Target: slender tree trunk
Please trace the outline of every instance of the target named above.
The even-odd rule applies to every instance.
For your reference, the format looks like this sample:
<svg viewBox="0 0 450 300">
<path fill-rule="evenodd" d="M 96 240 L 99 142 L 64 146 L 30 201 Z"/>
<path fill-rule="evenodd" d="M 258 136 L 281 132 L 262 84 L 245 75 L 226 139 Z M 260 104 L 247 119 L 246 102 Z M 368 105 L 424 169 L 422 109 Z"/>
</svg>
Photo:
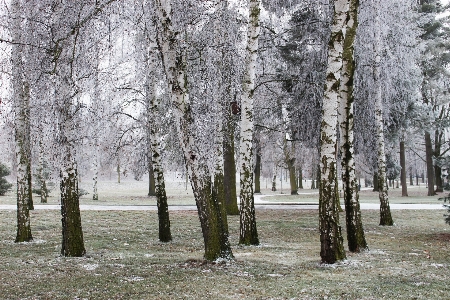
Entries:
<svg viewBox="0 0 450 300">
<path fill-rule="evenodd" d="M 401 174 L 402 197 L 406 197 L 408 196 L 407 189 L 406 168 L 405 155 L 405 146 L 404 141 L 401 141 L 400 144 L 400 156 Z"/>
<path fill-rule="evenodd" d="M 255 189 L 254 193 L 261 193 L 260 183 L 261 165 L 261 155 L 257 149 L 256 155 L 255 166 L 254 174 L 255 184 Z"/>
<path fill-rule="evenodd" d="M 148 60 L 149 64 L 147 70 L 154 74 L 147 74 L 146 95 L 148 103 L 148 120 L 149 136 L 151 144 L 148 150 L 151 155 L 152 161 L 148 163 L 152 166 L 152 174 L 154 175 L 155 193 L 157 202 L 159 226 L 159 240 L 162 242 L 170 242 L 172 239 L 170 225 L 170 221 L 167 198 L 165 187 L 164 173 L 162 166 L 161 154 L 160 137 L 158 132 L 159 128 L 162 124 L 157 124 L 156 122 L 159 111 L 160 99 L 157 94 L 158 87 L 156 82 L 152 83 L 157 76 L 155 76 L 158 66 L 156 49 L 153 49 Z"/>
<path fill-rule="evenodd" d="M 29 211 L 31 200 L 30 196 L 31 194 L 29 182 L 30 143 L 29 126 L 29 103 L 30 93 L 28 84 L 24 76 L 25 71 L 23 63 L 23 46 L 19 44 L 13 45 L 12 54 L 13 79 L 14 103 L 13 101 L 15 117 L 14 121 L 15 125 L 15 148 L 17 183 L 17 233 L 15 242 L 27 242 L 32 240 Z M 23 29 L 21 24 L 23 7 L 21 1 L 13 0 L 11 6 L 13 17 L 13 27 L 11 33 L 15 41 L 21 42 Z"/>
<path fill-rule="evenodd" d="M 414 184 L 413 180 L 412 167 L 410 167 L 409 172 L 410 181 L 410 185 L 413 186 Z"/>
<path fill-rule="evenodd" d="M 45 163 L 45 156 L 43 144 L 42 139 L 43 139 L 41 131 L 39 138 L 39 164 L 38 173 L 39 185 L 41 192 L 40 199 L 41 197 L 41 203 L 47 203 L 48 201 L 48 191 L 46 186 L 45 169 L 46 164 Z"/>
<path fill-rule="evenodd" d="M 27 179 L 29 198 L 28 204 L 29 208 L 29 210 L 34 210 L 33 196 L 32 193 L 32 174 L 31 155 L 31 144 L 29 148 L 27 167 Z M 28 134 L 29 135 L 30 135 L 30 128 L 27 130 Z M 32 139 L 31 138 L 31 136 L 28 137 L 28 140 Z"/>
<path fill-rule="evenodd" d="M 375 33 L 375 64 L 374 71 L 375 109 L 376 131 L 378 166 L 378 182 L 380 205 L 380 225 L 393 225 L 388 196 L 388 192 L 386 186 L 386 168 L 385 145 L 383 115 L 382 93 L 381 88 L 380 68 L 381 56 L 380 18 L 379 1 L 375 1 L 375 20 L 376 24 Z"/>
<path fill-rule="evenodd" d="M 303 189 L 303 181 L 302 168 L 301 166 L 298 170 L 298 187 L 299 189 Z"/>
<path fill-rule="evenodd" d="M 28 178 L 29 160 L 29 153 L 28 149 L 30 146 L 29 136 L 26 131 L 29 120 L 28 107 L 29 109 L 29 88 L 27 83 L 20 80 L 16 80 L 15 85 L 15 129 L 17 172 L 17 233 L 15 242 L 27 242 L 32 240 L 29 211 L 30 207 L 29 203 L 30 199 L 30 187 Z"/>
<path fill-rule="evenodd" d="M 436 165 L 434 166 L 435 176 L 435 180 L 436 188 L 435 192 L 437 193 L 439 192 L 443 192 L 442 174 L 442 170 L 440 166 Z M 441 145 L 442 135 L 443 135 L 439 130 L 435 130 L 435 145 L 434 156 L 438 159 L 441 155 Z"/>
<path fill-rule="evenodd" d="M 253 153 L 252 144 L 254 128 L 253 127 L 253 97 L 255 85 L 257 56 L 258 48 L 258 41 L 260 30 L 259 22 L 260 10 L 260 0 L 249 0 L 249 20 L 247 28 L 247 43 L 245 61 L 245 68 L 242 86 L 241 111 L 240 136 L 240 147 L 239 151 L 240 161 L 240 233 L 239 244 L 248 245 L 259 245 L 259 240 L 256 225 L 256 221 L 254 203 L 253 180 Z"/>
<path fill-rule="evenodd" d="M 340 73 L 342 69 L 342 54 L 344 39 L 345 24 L 349 7 L 349 2 L 345 0 L 335 0 L 333 21 L 331 27 L 331 34 L 328 46 L 328 60 L 324 95 L 322 107 L 322 116 L 320 140 L 320 166 L 319 171 L 321 175 L 319 189 L 320 193 L 319 198 L 319 225 L 321 248 L 320 254 L 323 263 L 327 263 L 331 264 L 346 258 L 343 243 L 343 239 L 341 229 L 339 222 L 339 216 L 336 197 L 337 159 L 337 130 L 336 126 L 338 122 L 337 112 L 339 100 L 339 83 Z"/>
<path fill-rule="evenodd" d="M 350 5 L 347 22 L 347 28 L 344 42 L 343 59 L 343 65 L 341 74 L 340 89 L 340 93 L 341 99 L 339 109 L 340 139 L 341 137 L 340 146 L 342 173 L 343 189 L 346 217 L 346 222 L 348 246 L 351 252 L 358 252 L 367 248 L 367 245 L 362 224 L 359 200 L 359 195 L 358 184 L 356 176 L 354 156 L 354 115 L 353 106 L 354 100 L 353 93 L 354 71 L 355 67 L 354 56 L 354 42 L 358 23 L 357 18 L 358 4 L 358 0 L 350 0 Z"/>
<path fill-rule="evenodd" d="M 277 191 L 276 186 L 277 170 L 276 164 L 273 169 L 272 184 L 271 190 L 273 191 Z"/>
<path fill-rule="evenodd" d="M 92 155 L 93 155 L 93 166 L 92 164 L 93 170 L 93 198 L 91 198 L 95 201 L 99 200 L 98 193 L 98 178 L 99 162 L 99 158 L 100 150 L 98 138 L 94 138 L 94 151 Z"/>
<path fill-rule="evenodd" d="M 120 185 L 121 181 L 121 174 L 120 161 L 118 157 L 117 164 L 117 183 L 119 183 Z"/>
<path fill-rule="evenodd" d="M 432 147 L 431 136 L 429 132 L 425 132 L 425 141 L 426 159 L 426 163 L 428 182 L 428 192 L 427 196 L 433 196 L 435 195 L 434 186 L 434 177 L 433 156 L 433 151 Z"/>
<path fill-rule="evenodd" d="M 194 121 L 190 104 L 189 94 L 187 88 L 187 83 L 185 54 L 179 39 L 181 34 L 173 29 L 172 22 L 172 8 L 170 0 L 153 0 L 156 15 L 157 41 L 162 57 L 163 64 L 172 101 L 172 107 L 176 123 L 180 144 L 182 148 L 196 202 L 205 245 L 205 259 L 210 260 L 221 258 L 228 259 L 233 256 L 228 239 L 228 232 L 223 225 L 226 218 L 215 193 L 208 167 L 198 152 L 194 134 L 191 130 Z"/>
</svg>

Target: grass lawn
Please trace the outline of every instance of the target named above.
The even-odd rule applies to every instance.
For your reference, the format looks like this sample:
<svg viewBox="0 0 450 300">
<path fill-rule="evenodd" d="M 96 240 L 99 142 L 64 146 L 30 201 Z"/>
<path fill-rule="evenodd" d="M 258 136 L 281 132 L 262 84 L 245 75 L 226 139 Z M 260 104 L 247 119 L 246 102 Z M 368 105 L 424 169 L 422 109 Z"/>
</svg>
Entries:
<svg viewBox="0 0 450 300">
<path fill-rule="evenodd" d="M 257 247 L 238 247 L 239 218 L 235 216 L 229 218 L 231 241 L 236 260 L 225 263 L 206 263 L 202 261 L 203 247 L 201 232 L 196 212 L 172 211 L 171 216 L 174 241 L 165 245 L 157 241 L 157 212 L 91 211 L 82 211 L 84 238 L 88 256 L 81 258 L 60 258 L 60 216 L 58 210 L 39 210 L 31 212 L 34 243 L 14 244 L 16 218 L 15 211 L 0 211 L 0 279 L 0 299 L 448 299 L 450 291 L 448 284 L 450 279 L 450 226 L 443 224 L 443 211 L 431 210 L 427 211 L 397 210 L 393 212 L 396 225 L 391 227 L 378 227 L 378 212 L 371 210 L 363 211 L 364 226 L 370 250 L 359 254 L 347 253 L 348 260 L 332 266 L 320 264 L 317 210 L 257 210 L 257 221 L 261 244 Z"/>
<path fill-rule="evenodd" d="M 60 256 L 61 231 L 60 212 L 56 210 L 31 210 L 31 222 L 34 239 L 32 243 L 15 244 L 16 211 L 0 210 L 0 299 L 450 299 L 450 227 L 444 223 L 444 210 L 392 210 L 395 226 L 378 227 L 379 215 L 378 210 L 363 210 L 363 223 L 370 250 L 359 254 L 347 253 L 347 260 L 334 265 L 321 265 L 317 210 L 283 210 L 257 209 L 257 224 L 261 245 L 257 247 L 238 247 L 239 216 L 229 217 L 230 237 L 235 260 L 221 263 L 207 263 L 203 261 L 203 241 L 197 213 L 193 211 L 171 211 L 173 242 L 164 244 L 157 241 L 157 213 L 153 211 L 81 211 L 87 256 L 82 258 L 64 258 Z M 100 182 L 100 201 L 92 201 L 88 195 L 81 199 L 82 204 L 118 205 L 123 204 L 150 205 L 155 203 L 154 198 L 146 196 L 146 182 L 127 181 L 120 184 L 109 182 Z M 400 189 L 390 190 L 390 203 L 438 203 L 437 197 L 426 197 L 425 187 L 410 188 L 410 198 L 400 197 Z M 178 205 L 194 203 L 192 192 L 181 183 L 168 183 L 169 203 Z M 264 189 L 263 194 L 272 196 L 261 199 L 271 201 L 318 202 L 318 194 L 280 196 Z M 361 191 L 361 202 L 378 202 L 377 194 L 370 191 Z M 0 198 L 0 204 L 15 204 L 15 196 L 11 194 Z M 55 192 L 49 200 L 50 205 L 59 202 Z M 345 237 L 344 214 L 340 214 Z"/>
</svg>

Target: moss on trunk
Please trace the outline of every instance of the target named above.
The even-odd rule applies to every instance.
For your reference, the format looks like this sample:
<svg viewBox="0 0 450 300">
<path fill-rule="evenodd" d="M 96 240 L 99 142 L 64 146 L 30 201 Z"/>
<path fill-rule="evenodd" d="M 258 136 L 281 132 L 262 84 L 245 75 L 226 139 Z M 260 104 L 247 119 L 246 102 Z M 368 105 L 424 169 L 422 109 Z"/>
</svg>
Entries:
<svg viewBox="0 0 450 300">
<path fill-rule="evenodd" d="M 62 237 L 62 244 L 61 255 L 68 257 L 80 257 L 85 255 L 85 251 L 81 221 L 81 217 L 79 205 L 78 182 L 77 171 L 73 164 L 70 164 L 66 169 L 62 171 L 61 178 L 61 193 Z"/>
</svg>

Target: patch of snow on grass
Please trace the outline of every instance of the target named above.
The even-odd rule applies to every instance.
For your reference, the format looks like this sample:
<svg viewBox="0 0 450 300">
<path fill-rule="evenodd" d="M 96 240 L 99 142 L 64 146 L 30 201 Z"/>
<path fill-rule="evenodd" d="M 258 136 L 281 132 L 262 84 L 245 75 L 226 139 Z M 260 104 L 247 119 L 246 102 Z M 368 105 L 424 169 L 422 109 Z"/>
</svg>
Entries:
<svg viewBox="0 0 450 300">
<path fill-rule="evenodd" d="M 98 264 L 86 264 L 82 266 L 84 267 L 83 268 L 88 271 L 90 271 L 94 270 L 98 268 Z"/>
<path fill-rule="evenodd" d="M 132 275 L 132 276 L 125 278 L 124 281 L 133 282 L 143 281 L 144 279 L 143 277 Z"/>
</svg>

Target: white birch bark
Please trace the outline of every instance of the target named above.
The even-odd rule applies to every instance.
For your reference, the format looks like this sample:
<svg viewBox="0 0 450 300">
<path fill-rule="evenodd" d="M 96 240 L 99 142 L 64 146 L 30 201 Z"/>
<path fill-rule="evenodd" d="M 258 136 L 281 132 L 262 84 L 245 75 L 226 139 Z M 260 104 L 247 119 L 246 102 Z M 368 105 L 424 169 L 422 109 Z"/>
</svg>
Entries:
<svg viewBox="0 0 450 300">
<path fill-rule="evenodd" d="M 159 66 L 158 59 L 157 47 L 156 43 L 152 43 L 148 48 L 149 48 L 148 54 L 143 55 L 147 58 L 146 72 L 146 101 L 148 101 L 148 121 L 150 146 L 148 150 L 150 153 L 151 163 L 153 170 L 153 175 L 155 182 L 155 192 L 157 201 L 159 225 L 159 240 L 162 242 L 168 242 L 172 240 L 170 225 L 170 220 L 165 185 L 164 173 L 162 164 L 159 128 L 162 124 L 157 122 L 161 98 L 158 94 L 158 72 Z"/>
<path fill-rule="evenodd" d="M 358 252 L 363 249 L 367 248 L 361 218 L 359 199 L 358 184 L 356 176 L 354 154 L 354 115 L 353 104 L 354 100 L 353 93 L 353 81 L 355 67 L 354 58 L 354 41 L 356 36 L 358 0 L 350 0 L 346 33 L 344 42 L 343 57 L 343 64 L 340 82 L 340 93 L 339 114 L 338 114 L 340 129 L 340 146 L 342 173 L 342 179 L 344 187 L 344 197 L 346 214 L 347 238 L 350 252 Z"/>
<path fill-rule="evenodd" d="M 261 0 L 249 0 L 249 19 L 247 29 L 247 41 L 244 76 L 242 86 L 241 109 L 240 136 L 239 160 L 240 166 L 240 236 L 239 243 L 247 245 L 258 245 L 259 241 L 257 233 L 255 215 L 253 185 L 253 132 L 254 128 L 253 121 L 253 100 L 256 76 L 256 69 L 258 46 L 258 40 L 260 32 L 259 20 Z"/>
<path fill-rule="evenodd" d="M 328 46 L 328 59 L 324 97 L 322 107 L 322 121 L 320 139 L 321 152 L 320 165 L 320 175 L 319 224 L 321 247 L 321 254 L 322 262 L 327 263 L 332 263 L 345 258 L 345 253 L 343 247 L 343 241 L 339 219 L 337 203 L 336 183 L 337 161 L 337 123 L 338 121 L 337 112 L 339 100 L 339 89 L 340 75 L 342 68 L 342 56 L 346 21 L 349 4 L 349 0 L 334 0 L 334 16 L 331 28 L 331 34 Z"/>
<path fill-rule="evenodd" d="M 379 5 L 381 5 L 379 0 L 374 0 L 375 16 L 375 47 L 374 83 L 375 117 L 376 125 L 377 156 L 378 166 L 378 181 L 380 205 L 380 225 L 393 225 L 393 221 L 391 215 L 389 203 L 388 194 L 386 183 L 386 167 L 385 144 L 384 131 L 383 116 L 382 83 L 380 76 L 381 62 L 381 44 L 380 13 Z"/>
<path fill-rule="evenodd" d="M 13 21 L 12 35 L 14 39 L 18 44 L 12 46 L 13 82 L 15 123 L 15 148 L 17 175 L 17 229 L 16 242 L 27 242 L 32 240 L 29 211 L 30 194 L 28 180 L 28 169 L 30 149 L 29 131 L 29 101 L 30 93 L 29 86 L 24 77 L 23 46 L 21 45 L 23 37 L 22 14 L 23 7 L 21 1 L 15 0 L 11 6 L 14 20 Z"/>
<path fill-rule="evenodd" d="M 99 50 L 96 44 L 95 49 L 95 54 L 96 65 L 94 77 L 94 92 L 92 101 L 93 101 L 94 131 L 93 133 L 94 137 L 93 142 L 92 162 L 93 180 L 92 185 L 93 183 L 93 200 L 99 200 L 98 191 L 98 182 L 99 164 L 100 150 L 99 139 L 101 128 L 101 123 L 100 104 L 99 106 L 100 100 L 99 71 L 99 62 L 100 64 L 99 54 L 100 48 Z"/>
<path fill-rule="evenodd" d="M 186 61 L 184 45 L 182 43 L 181 32 L 175 31 L 172 22 L 172 9 L 170 0 L 154 0 L 156 16 L 158 46 L 159 46 L 168 85 L 171 96 L 173 112 L 177 128 L 178 136 L 185 160 L 193 191 L 197 206 L 205 244 L 205 259 L 212 260 L 219 258 L 223 258 L 227 259 L 233 256 L 228 240 L 228 234 L 223 226 L 222 220 L 223 220 L 222 212 L 212 194 L 212 186 L 211 177 L 207 166 L 198 152 L 195 140 L 195 132 L 192 128 L 194 123 L 187 86 Z"/>
</svg>

